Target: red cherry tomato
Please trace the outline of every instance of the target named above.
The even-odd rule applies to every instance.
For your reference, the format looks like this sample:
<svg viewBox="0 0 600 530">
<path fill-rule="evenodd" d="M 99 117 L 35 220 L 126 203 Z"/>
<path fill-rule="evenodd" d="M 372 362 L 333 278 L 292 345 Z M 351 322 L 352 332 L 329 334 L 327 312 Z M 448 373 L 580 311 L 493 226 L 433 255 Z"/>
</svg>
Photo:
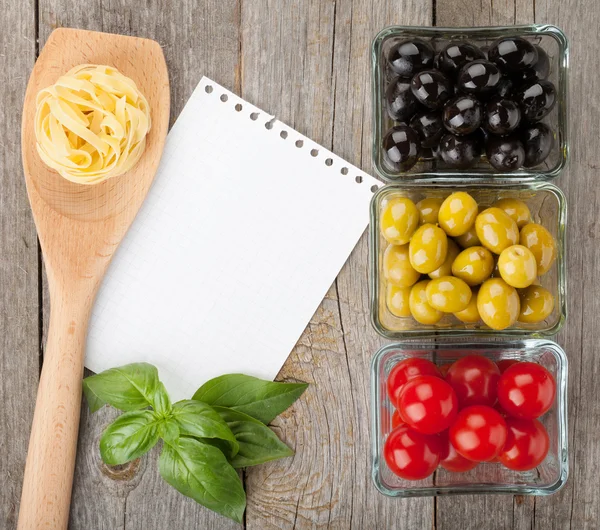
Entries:
<svg viewBox="0 0 600 530">
<path fill-rule="evenodd" d="M 500 453 L 505 444 L 507 432 L 505 419 L 495 410 L 489 406 L 475 405 L 462 409 L 449 431 L 450 440 L 457 452 L 469 460 L 478 461 L 491 461 Z"/>
<path fill-rule="evenodd" d="M 502 407 L 508 415 L 519 418 L 532 419 L 539 417 L 548 411 L 553 404 L 556 392 L 556 383 L 551 373 L 541 365 L 531 362 L 520 362 L 510 367 L 502 374 L 498 386 L 498 399 Z"/>
<path fill-rule="evenodd" d="M 432 435 L 426 435 L 415 431 L 407 426 L 403 425 L 393 430 L 388 437 L 384 445 L 383 452 L 384 458 L 390 470 L 400 477 L 407 480 L 420 480 L 427 477 L 433 473 L 437 467 L 440 460 L 441 444 L 439 437 Z"/>
<path fill-rule="evenodd" d="M 391 420 L 392 429 L 394 429 L 399 426 L 405 424 L 402 420 L 401 418 L 398 410 L 394 410 Z"/>
<path fill-rule="evenodd" d="M 502 452 L 499 454 L 498 459 L 504 466 L 512 470 L 519 471 L 526 471 L 536 468 L 545 459 L 549 449 L 549 437 L 545 428 L 538 420 L 532 419 L 506 418 L 507 430 L 507 436 L 505 445 Z"/>
<path fill-rule="evenodd" d="M 445 431 L 439 435 L 442 446 L 440 457 L 440 466 L 451 472 L 466 472 L 476 467 L 479 463 L 467 459 L 458 453 L 450 441 L 448 431 Z"/>
<path fill-rule="evenodd" d="M 398 396 L 403 385 L 409 380 L 421 375 L 429 375 L 442 377 L 436 365 L 429 360 L 415 357 L 416 358 L 407 358 L 399 363 L 391 370 L 387 380 L 387 387 L 388 395 L 394 406 L 397 402 Z"/>
<path fill-rule="evenodd" d="M 403 386 L 398 399 L 398 408 L 401 419 L 408 425 L 417 431 L 424 434 L 436 434 L 448 428 L 454 420 L 458 411 L 458 404 L 456 395 L 451 386 L 442 379 L 432 375 L 423 375 L 410 380 Z"/>
<path fill-rule="evenodd" d="M 456 392 L 460 407 L 465 407 L 473 405 L 482 405 L 493 406 L 496 401 L 497 395 L 497 385 L 500 378 L 500 372 L 496 364 L 489 359 L 478 355 L 471 355 L 462 358 L 453 363 L 450 367 L 446 376 L 446 380 Z"/>
<path fill-rule="evenodd" d="M 509 367 L 519 362 L 520 361 L 518 361 L 514 359 L 502 359 L 496 363 L 499 369 L 501 374 L 505 372 Z"/>
<path fill-rule="evenodd" d="M 445 364 L 438 366 L 440 373 L 444 378 L 446 377 L 449 367 L 450 369 L 450 364 Z"/>
</svg>

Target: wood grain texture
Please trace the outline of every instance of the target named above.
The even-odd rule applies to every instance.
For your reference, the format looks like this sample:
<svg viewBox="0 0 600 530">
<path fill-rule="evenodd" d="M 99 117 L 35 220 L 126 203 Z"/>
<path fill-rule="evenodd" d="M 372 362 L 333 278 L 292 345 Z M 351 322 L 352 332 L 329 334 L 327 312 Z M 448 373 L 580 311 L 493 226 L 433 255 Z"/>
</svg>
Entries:
<svg viewBox="0 0 600 530">
<path fill-rule="evenodd" d="M 371 356 L 383 342 L 371 328 L 368 316 L 367 276 L 366 235 L 361 240 L 280 374 L 281 378 L 295 378 L 312 383 L 303 400 L 274 423 L 285 441 L 297 450 L 295 460 L 270 463 L 247 472 L 248 499 L 247 528 L 412 528 L 431 527 L 433 523 L 433 503 L 431 499 L 400 500 L 383 497 L 374 489 L 370 476 L 370 450 L 369 369 Z M 324 2 L 288 3 L 290 10 L 273 10 L 270 2 L 249 2 L 242 5 L 243 96 L 336 152 L 358 166 L 370 171 L 370 141 L 371 119 L 369 50 L 372 37 L 385 25 L 410 21 L 416 24 L 431 24 L 431 6 L 422 2 Z"/>
<path fill-rule="evenodd" d="M 362 238 L 279 376 L 314 383 L 299 403 L 274 423 L 278 433 L 296 450 L 298 456 L 248 470 L 245 477 L 249 500 L 246 526 L 253 528 L 438 528 L 598 529 L 600 500 L 599 475 L 600 448 L 596 433 L 600 418 L 599 395 L 593 380 L 600 370 L 595 350 L 600 334 L 594 320 L 600 309 L 596 287 L 599 279 L 598 221 L 600 156 L 597 147 L 599 117 L 598 53 L 590 46 L 600 21 L 600 7 L 595 0 L 435 0 L 436 25 L 478 25 L 546 22 L 561 25 L 571 40 L 571 160 L 558 185 L 567 193 L 569 208 L 568 234 L 569 318 L 557 340 L 566 350 L 570 361 L 569 394 L 571 475 L 565 489 L 550 497 L 448 497 L 433 499 L 389 500 L 376 492 L 370 480 L 368 364 L 372 355 L 384 342 L 372 330 L 368 320 L 366 238 Z M 203 73 L 258 104 L 369 172 L 371 138 L 368 47 L 375 32 L 390 23 L 431 25 L 434 16 L 430 1 L 368 2 L 355 0 L 243 1 L 219 0 L 171 2 L 168 9 L 157 0 L 140 3 L 129 0 L 39 0 L 40 45 L 55 26 L 74 26 L 153 38 L 162 44 L 169 68 L 172 91 L 172 122 Z M 0 493 L 1 527 L 14 528 L 34 390 L 37 383 L 37 268 L 35 239 L 21 174 L 16 127 L 2 127 L 0 150 L 0 318 L 2 375 L 0 397 L 6 405 L 0 412 L 0 472 L 9 478 Z M 102 466 L 98 451 L 99 434 L 117 413 L 109 409 L 90 415 L 83 409 L 70 525 L 72 529 L 239 528 L 172 491 L 157 475 L 154 452 L 132 467 L 112 471 Z M 0 34 L 0 62 L 9 74 L 9 90 L 2 92 L 1 123 L 18 123 L 20 101 L 35 52 L 34 6 L 11 0 L 0 0 L 2 26 L 16 29 Z"/>
<path fill-rule="evenodd" d="M 34 530 L 40 528 L 67 528 L 78 435 L 85 340 L 90 313 L 95 295 L 113 254 L 134 218 L 149 189 L 161 158 L 168 127 L 170 99 L 166 64 L 160 46 L 152 40 L 73 29 L 57 29 L 50 36 L 30 76 L 23 106 L 21 147 L 27 190 L 46 267 L 51 303 L 49 329 L 32 426 L 24 478 L 18 524 L 19 530 Z M 147 98 L 153 123 L 141 158 L 124 179 L 108 179 L 94 186 L 79 186 L 59 177 L 42 162 L 36 150 L 35 129 L 36 98 L 39 91 L 55 82 L 60 75 L 78 64 L 109 64 L 133 79 Z"/>
<path fill-rule="evenodd" d="M 98 0 L 82 2 L 75 0 L 39 0 L 39 31 L 41 47 L 52 30 L 57 27 L 76 27 L 155 39 L 160 43 L 167 61 L 171 90 L 171 124 L 173 123 L 202 75 L 207 75 L 226 87 L 235 91 L 239 72 L 239 4 L 235 1 L 201 3 L 190 0 L 173 4 L 167 10 L 159 0 L 146 2 L 140 7 L 140 3 L 132 0 L 105 2 Z M 79 441 L 70 517 L 70 529 L 96 529 L 171 528 L 176 521 L 179 528 L 238 528 L 235 524 L 211 512 L 177 493 L 160 478 L 157 467 L 157 450 L 146 456 L 137 465 L 111 470 L 102 464 L 99 453 L 98 444 L 102 430 L 117 416 L 114 410 L 104 410 L 92 415 L 87 411 L 87 405 L 83 402 Z M 47 290 L 43 290 L 45 331 L 47 329 L 48 299 Z"/>
<path fill-rule="evenodd" d="M 27 198 L 20 156 L 20 116 L 28 75 L 36 59 L 34 2 L 15 2 L 0 0 L 1 28 L 11 28 L 0 32 L 0 69 L 5 80 L 4 87 L 0 94 L 0 218 L 0 400 L 0 473 L 3 485 L 0 491 L 0 528 L 13 528 L 16 524 L 30 426 L 39 374 L 39 347 L 38 250 L 36 234 Z"/>
<path fill-rule="evenodd" d="M 565 348 L 569 362 L 569 432 L 570 476 L 565 488 L 554 497 L 535 499 L 535 528 L 544 529 L 548 528 L 597 529 L 600 524 L 600 444 L 598 440 L 598 426 L 600 422 L 600 395 L 596 378 L 600 372 L 600 360 L 597 351 L 600 340 L 600 329 L 596 321 L 600 310 L 600 298 L 598 288 L 600 277 L 600 231 L 598 208 L 600 204 L 600 155 L 598 149 L 598 138 L 600 134 L 600 87 L 594 71 L 598 71 L 600 63 L 594 36 L 600 23 L 600 5 L 594 0 L 555 2 L 548 0 L 536 0 L 536 21 L 556 24 L 564 30 L 570 42 L 570 120 L 570 161 L 566 170 L 558 180 L 558 184 L 566 194 L 568 206 L 567 253 L 568 288 L 568 322 L 556 340 Z"/>
</svg>

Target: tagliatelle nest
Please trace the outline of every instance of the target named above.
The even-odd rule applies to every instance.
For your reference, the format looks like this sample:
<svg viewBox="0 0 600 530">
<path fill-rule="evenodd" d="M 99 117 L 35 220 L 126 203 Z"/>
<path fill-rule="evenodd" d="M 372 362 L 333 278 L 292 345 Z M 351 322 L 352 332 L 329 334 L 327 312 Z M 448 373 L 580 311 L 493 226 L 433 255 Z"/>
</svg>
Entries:
<svg viewBox="0 0 600 530">
<path fill-rule="evenodd" d="M 72 182 L 84 184 L 95 184 L 124 173 L 135 165 L 145 149 L 146 137 L 151 127 L 151 120 L 148 102 L 138 89 L 135 82 L 111 66 L 91 65 L 80 65 L 73 68 L 53 85 L 38 92 L 35 122 L 35 130 L 38 152 L 44 163 Z"/>
</svg>

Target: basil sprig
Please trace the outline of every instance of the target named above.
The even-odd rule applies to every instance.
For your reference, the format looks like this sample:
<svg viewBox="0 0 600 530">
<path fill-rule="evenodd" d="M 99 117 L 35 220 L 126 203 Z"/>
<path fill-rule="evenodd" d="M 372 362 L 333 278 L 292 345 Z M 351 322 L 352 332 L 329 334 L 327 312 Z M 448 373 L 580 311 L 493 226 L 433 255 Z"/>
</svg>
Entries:
<svg viewBox="0 0 600 530">
<path fill-rule="evenodd" d="M 197 390 L 192 399 L 172 403 L 155 367 L 146 363 L 134 363 L 97 374 L 84 379 L 83 388 L 91 413 L 107 404 L 125 412 L 104 430 L 99 444 L 102 460 L 109 465 L 120 465 L 140 457 L 149 451 L 162 439 L 163 443 L 159 461 L 159 471 L 164 480 L 180 492 L 212 510 L 238 522 L 242 521 L 246 500 L 242 482 L 236 468 L 242 468 L 293 455 L 293 451 L 266 425 L 296 401 L 309 385 L 302 383 L 284 383 L 267 381 L 241 374 L 227 374 L 208 381 Z"/>
</svg>

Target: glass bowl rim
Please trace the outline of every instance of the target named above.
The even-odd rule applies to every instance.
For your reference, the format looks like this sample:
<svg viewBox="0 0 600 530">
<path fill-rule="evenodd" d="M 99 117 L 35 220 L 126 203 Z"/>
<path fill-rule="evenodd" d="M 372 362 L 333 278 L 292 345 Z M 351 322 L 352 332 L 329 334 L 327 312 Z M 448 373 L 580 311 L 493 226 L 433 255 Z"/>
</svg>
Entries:
<svg viewBox="0 0 600 530">
<path fill-rule="evenodd" d="M 445 495 L 486 494 L 536 495 L 543 496 L 554 494 L 563 488 L 568 480 L 569 470 L 568 433 L 568 404 L 567 400 L 568 362 L 564 349 L 554 341 L 546 339 L 527 339 L 496 342 L 476 340 L 444 342 L 431 340 L 422 342 L 402 341 L 384 345 L 374 355 L 371 362 L 371 454 L 372 462 L 371 471 L 372 479 L 378 491 L 389 497 L 424 497 Z M 379 429 L 381 396 L 379 390 L 379 368 L 383 357 L 391 350 L 416 349 L 421 350 L 434 349 L 463 349 L 467 350 L 480 349 L 539 349 L 544 348 L 551 351 L 557 362 L 556 384 L 557 388 L 555 405 L 558 411 L 558 444 L 557 457 L 560 468 L 558 476 L 554 483 L 544 486 L 538 486 L 490 484 L 478 484 L 455 486 L 433 486 L 414 488 L 404 488 L 390 489 L 381 482 L 379 477 L 381 445 L 379 437 Z"/>
<path fill-rule="evenodd" d="M 372 90 L 372 124 L 373 128 L 372 153 L 373 166 L 377 176 L 387 183 L 412 182 L 416 181 L 431 183 L 440 181 L 455 182 L 464 179 L 466 175 L 474 182 L 484 182 L 490 179 L 502 180 L 506 183 L 547 181 L 556 178 L 565 168 L 569 158 L 568 117 L 568 83 L 569 41 L 564 32 L 557 26 L 550 24 L 526 24 L 511 26 L 449 27 L 391 25 L 384 28 L 377 33 L 371 44 Z M 379 144 L 383 133 L 382 125 L 384 110 L 380 95 L 380 89 L 382 82 L 382 71 L 380 67 L 381 47 L 386 39 L 398 33 L 419 37 L 431 37 L 448 32 L 463 33 L 468 37 L 486 36 L 497 38 L 509 34 L 521 36 L 546 35 L 555 39 L 559 47 L 559 61 L 557 96 L 557 129 L 561 132 L 558 145 L 559 159 L 555 167 L 548 170 L 535 172 L 526 168 L 517 173 L 484 172 L 476 169 L 470 170 L 435 169 L 403 173 L 399 176 L 393 176 L 381 165 Z"/>
</svg>

